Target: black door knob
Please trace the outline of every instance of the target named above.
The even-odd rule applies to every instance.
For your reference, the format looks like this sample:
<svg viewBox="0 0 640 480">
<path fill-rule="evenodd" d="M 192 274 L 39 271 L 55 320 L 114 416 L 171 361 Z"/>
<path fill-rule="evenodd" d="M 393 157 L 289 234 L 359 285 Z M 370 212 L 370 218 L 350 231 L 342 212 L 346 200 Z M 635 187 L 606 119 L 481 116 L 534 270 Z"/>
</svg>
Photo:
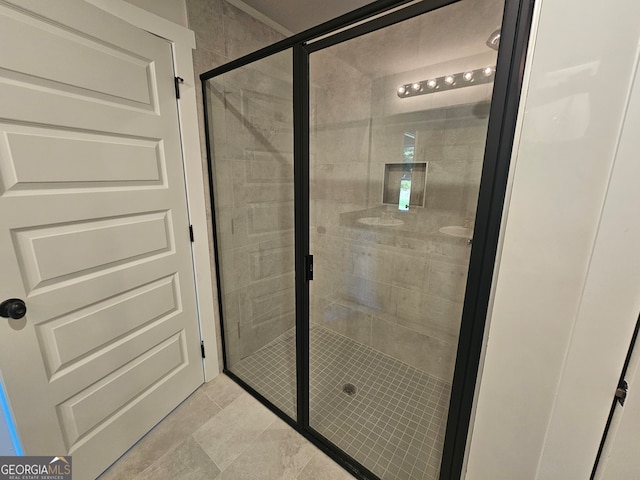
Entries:
<svg viewBox="0 0 640 480">
<path fill-rule="evenodd" d="M 20 319 L 26 315 L 27 309 L 25 304 L 23 300 L 19 299 L 8 299 L 0 304 L 0 316 L 5 318 L 16 319 Z"/>
</svg>

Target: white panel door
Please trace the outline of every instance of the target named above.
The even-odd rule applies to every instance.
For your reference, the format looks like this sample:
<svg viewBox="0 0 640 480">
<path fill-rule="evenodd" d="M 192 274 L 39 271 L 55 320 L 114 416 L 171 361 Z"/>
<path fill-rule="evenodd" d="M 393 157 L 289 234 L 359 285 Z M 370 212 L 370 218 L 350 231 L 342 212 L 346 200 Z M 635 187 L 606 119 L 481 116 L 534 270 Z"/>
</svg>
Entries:
<svg viewBox="0 0 640 480">
<path fill-rule="evenodd" d="M 26 455 L 73 455 L 74 479 L 94 478 L 203 382 L 184 184 L 170 44 L 79 0 L 18 0 L 0 3 L 0 301 L 16 297 L 25 300 L 28 314 L 20 320 L 0 319 L 0 368 Z"/>
</svg>

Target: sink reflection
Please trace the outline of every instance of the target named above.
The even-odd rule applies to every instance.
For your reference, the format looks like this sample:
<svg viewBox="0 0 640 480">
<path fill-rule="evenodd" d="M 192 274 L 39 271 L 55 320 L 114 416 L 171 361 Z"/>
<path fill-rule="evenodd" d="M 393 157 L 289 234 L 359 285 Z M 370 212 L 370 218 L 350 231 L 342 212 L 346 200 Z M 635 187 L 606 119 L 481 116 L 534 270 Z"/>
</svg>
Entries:
<svg viewBox="0 0 640 480">
<path fill-rule="evenodd" d="M 396 226 L 403 225 L 405 221 L 398 219 L 394 218 L 376 217 L 366 217 L 357 219 L 357 222 L 365 225 L 376 226 Z"/>
<path fill-rule="evenodd" d="M 439 232 L 444 234 L 456 237 L 471 238 L 471 229 L 467 227 L 461 226 L 447 226 L 439 228 Z"/>
</svg>

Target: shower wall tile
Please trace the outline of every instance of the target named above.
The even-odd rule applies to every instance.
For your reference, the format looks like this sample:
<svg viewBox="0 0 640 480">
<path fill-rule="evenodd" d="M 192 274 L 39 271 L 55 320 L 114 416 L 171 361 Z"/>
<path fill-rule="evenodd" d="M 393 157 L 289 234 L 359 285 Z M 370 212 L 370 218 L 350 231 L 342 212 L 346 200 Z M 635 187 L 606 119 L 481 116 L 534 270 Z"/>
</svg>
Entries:
<svg viewBox="0 0 640 480">
<path fill-rule="evenodd" d="M 456 346 L 426 335 L 421 334 L 407 328 L 373 317 L 372 322 L 372 347 L 416 368 L 433 375 L 446 381 L 451 381 L 453 374 L 455 359 Z"/>
<path fill-rule="evenodd" d="M 310 59 L 310 74 L 312 83 L 316 87 L 315 94 L 316 98 L 314 118 L 317 123 L 311 127 L 316 128 L 320 125 L 341 123 L 354 120 L 359 121 L 370 118 L 371 104 L 371 79 L 357 70 L 349 64 L 332 54 L 330 49 L 313 53 Z"/>
<path fill-rule="evenodd" d="M 277 317 L 272 321 L 263 323 L 259 325 L 246 328 L 240 327 L 240 333 L 238 338 L 241 339 L 240 346 L 240 358 L 245 358 L 254 353 L 279 336 L 284 332 L 291 329 L 295 324 L 295 315 L 292 311 L 291 313 Z"/>
<path fill-rule="evenodd" d="M 456 344 L 462 311 L 462 302 L 452 302 L 437 296 L 406 289 L 396 289 L 397 299 L 397 314 L 394 320 L 397 324 L 417 332 L 437 338 L 447 343 Z"/>
<path fill-rule="evenodd" d="M 466 121 L 461 125 L 458 121 L 456 126 L 444 129 L 444 141 L 445 145 L 462 145 L 474 143 L 479 143 L 484 144 L 486 138 L 487 128 L 486 122 L 477 120 L 473 121 Z"/>
<path fill-rule="evenodd" d="M 312 196 L 310 198 L 310 227 L 320 230 L 317 233 L 321 234 L 335 227 L 339 227 L 340 223 L 340 218 L 336 211 L 339 206 L 324 194 L 322 198 L 317 199 Z M 311 178 L 309 182 L 313 183 L 315 179 Z M 310 195 L 314 195 L 312 191 Z M 340 232 L 338 235 L 342 236 Z"/>
<path fill-rule="evenodd" d="M 315 296 L 330 303 L 337 300 L 345 282 L 344 274 L 340 271 L 332 268 L 323 268 L 321 260 L 318 264 L 314 255 L 314 279 L 311 285 L 312 302 Z"/>
<path fill-rule="evenodd" d="M 344 62 L 326 52 L 316 52 L 312 58 L 313 91 L 312 130 L 318 134 L 311 146 L 312 163 L 318 167 L 311 179 L 311 244 L 317 272 L 312 285 L 312 321 L 321 323 L 327 314 L 335 331 L 364 343 L 369 330 L 370 343 L 380 346 L 390 341 L 385 328 L 391 325 L 398 330 L 396 337 L 402 342 L 412 335 L 438 342 L 456 337 L 461 308 L 460 285 L 459 267 L 466 270 L 469 249 L 464 240 L 444 237 L 425 220 L 427 215 L 442 214 L 444 224 L 455 224 L 474 214 L 478 188 L 473 185 L 480 173 L 484 142 L 482 105 L 419 112 L 410 122 L 416 133 L 415 161 L 429 161 L 427 184 L 427 208 L 415 224 L 424 232 L 424 238 L 341 226 L 339 214 L 380 206 L 384 163 L 402 161 L 402 143 L 405 124 L 395 125 L 393 117 L 369 119 L 371 112 L 382 115 L 392 110 L 377 110 L 384 82 L 373 82 Z M 228 145 L 213 152 L 226 180 L 215 198 L 225 210 L 226 223 L 218 225 L 220 237 L 237 251 L 231 257 L 237 264 L 238 278 L 225 286 L 225 320 L 229 317 L 227 334 L 247 340 L 245 348 L 260 348 L 260 337 L 271 339 L 271 333 L 293 319 L 275 307 L 282 289 L 273 279 L 283 275 L 288 256 L 278 250 L 278 241 L 285 245 L 290 237 L 292 188 L 279 189 L 279 182 L 291 182 L 285 167 L 291 163 L 289 141 L 290 106 L 277 95 L 270 98 L 252 94 L 252 85 L 269 85 L 284 92 L 291 89 L 282 60 L 278 59 L 244 77 L 244 95 L 229 96 L 227 118 L 213 135 L 225 138 Z M 280 39 L 280 35 L 223 1 L 187 0 L 191 18 L 205 7 L 222 24 L 217 33 L 203 22 L 191 21 L 200 40 L 194 58 L 196 74 Z M 261 290 L 265 298 L 254 296 L 256 280 L 271 284 L 272 291 Z M 250 124 L 239 112 L 251 112 Z M 230 352 L 235 358 L 249 352 Z M 435 272 L 430 275 L 432 261 L 436 264 Z M 257 247 L 266 243 L 263 254 Z"/>
<path fill-rule="evenodd" d="M 246 180 L 242 186 L 246 189 L 253 188 L 262 184 L 276 184 L 288 183 L 291 185 L 287 188 L 283 188 L 283 190 L 293 190 L 293 161 L 291 153 L 287 151 L 291 149 L 291 137 L 290 130 L 287 134 L 287 141 L 280 150 L 275 144 L 270 144 L 271 151 L 267 152 L 261 151 L 249 150 L 245 149 L 244 176 Z"/>
<path fill-rule="evenodd" d="M 417 128 L 416 147 L 432 147 L 444 145 L 446 142 L 447 129 L 440 119 L 434 119 L 427 122 L 418 124 Z"/>
<path fill-rule="evenodd" d="M 223 210 L 233 209 L 236 204 L 235 195 L 235 187 L 234 182 L 218 182 L 215 191 L 215 201 L 218 209 Z M 237 162 L 230 161 L 223 157 L 215 158 L 216 170 L 216 177 L 233 179 L 239 177 L 241 170 Z"/>
<path fill-rule="evenodd" d="M 249 235 L 259 234 L 273 232 L 281 232 L 294 229 L 294 207 L 292 203 L 282 204 L 277 203 L 268 205 L 252 205 L 247 209 L 249 218 Z"/>
<path fill-rule="evenodd" d="M 428 285 L 428 290 L 432 295 L 452 301 L 458 301 L 464 297 L 464 292 L 466 281 L 468 267 L 440 261 L 432 261 Z"/>
<path fill-rule="evenodd" d="M 309 193 L 311 202 L 317 202 L 320 200 L 325 200 L 332 199 L 331 192 L 333 188 L 334 168 L 334 163 L 321 164 L 313 162 L 315 166 L 313 175 L 310 179 L 310 191 Z"/>
<path fill-rule="evenodd" d="M 290 204 L 294 199 L 294 193 L 293 186 L 284 189 L 282 183 L 275 183 L 271 185 L 267 184 L 252 184 L 244 186 L 232 192 L 235 193 L 236 201 L 241 204 L 256 204 L 261 202 L 272 203 Z"/>
<path fill-rule="evenodd" d="M 237 336 L 229 335 L 237 345 L 229 348 L 235 360 L 251 354 L 295 324 L 293 277 L 294 262 L 293 255 L 293 136 L 291 110 L 291 79 L 282 80 L 282 72 L 271 74 L 281 62 L 272 59 L 259 62 L 242 74 L 236 72 L 223 76 L 219 83 L 225 86 L 217 91 L 224 100 L 219 107 L 224 107 L 225 115 L 223 120 L 213 124 L 213 128 L 220 127 L 226 131 L 227 137 L 222 139 L 224 147 L 222 157 L 216 156 L 214 174 L 216 188 L 221 190 L 222 204 L 218 204 L 219 260 L 224 288 L 237 293 L 239 306 L 238 318 L 234 318 L 225 313 L 225 321 Z"/>
<path fill-rule="evenodd" d="M 197 49 L 211 51 L 221 55 L 226 55 L 225 46 L 224 15 L 223 8 L 224 0 L 211 0 L 207 1 L 199 0 L 186 0 L 187 12 L 189 24 L 189 28 L 195 32 Z M 215 67 L 204 65 L 207 70 Z"/>
<path fill-rule="evenodd" d="M 276 323 L 287 326 L 292 325 L 292 323 L 288 323 L 294 313 L 295 305 L 291 300 L 295 294 L 293 287 L 275 292 L 269 291 L 267 294 L 251 298 L 251 302 L 250 307 L 253 314 L 250 328 L 253 330 L 263 327 L 270 328 Z"/>
<path fill-rule="evenodd" d="M 466 104 L 458 105 L 454 108 L 447 109 L 446 116 L 447 120 L 460 119 L 467 119 L 478 120 L 476 121 L 487 123 L 490 111 L 490 96 L 485 99 L 485 100 L 477 102 L 470 102 Z M 487 84 L 491 90 L 494 87 L 490 84 Z"/>
<path fill-rule="evenodd" d="M 249 259 L 251 272 L 252 281 L 256 281 L 266 279 L 272 277 L 284 275 L 290 272 L 291 268 L 294 263 L 294 253 L 292 245 L 286 244 L 284 246 L 270 249 L 262 249 L 261 251 L 251 254 Z"/>
<path fill-rule="evenodd" d="M 285 143 L 288 132 L 285 124 L 290 115 L 290 104 L 282 101 L 287 95 L 271 98 L 271 104 L 280 104 L 281 111 L 275 116 L 280 123 L 276 125 L 266 119 L 254 132 L 248 134 L 243 130 L 246 125 L 240 113 L 248 108 L 259 116 L 265 112 L 264 98 L 245 95 L 244 105 L 239 97 L 234 103 L 233 97 L 227 104 L 234 109 L 227 112 L 224 107 L 225 98 L 219 93 L 226 89 L 220 85 L 217 92 L 209 90 L 208 98 L 219 103 L 218 108 L 209 108 L 216 126 L 213 130 L 214 142 L 213 159 L 220 168 L 218 172 L 225 180 L 218 183 L 218 189 L 215 193 L 217 205 L 224 208 L 224 215 L 218 215 L 218 221 L 223 216 L 227 221 L 217 226 L 222 242 L 241 247 L 257 243 L 271 241 L 284 234 L 277 232 L 263 233 L 250 237 L 250 205 L 259 204 L 261 199 L 264 203 L 289 205 L 293 197 L 284 188 L 279 191 L 272 185 L 256 182 L 250 187 L 238 189 L 245 180 L 246 165 L 237 159 L 256 160 L 256 152 L 270 152 L 268 142 L 281 147 Z M 189 26 L 195 32 L 197 49 L 193 51 L 194 69 L 197 79 L 200 74 L 281 39 L 282 35 L 222 0 L 186 0 Z M 245 89 L 266 81 L 290 90 L 290 78 L 284 65 L 286 60 L 277 58 L 270 62 L 262 62 L 263 71 L 254 72 L 250 78 L 245 79 Z M 236 279 L 228 285 L 224 283 L 225 295 L 223 305 L 228 337 L 239 336 L 239 316 L 237 298 L 241 286 Z M 208 170 L 201 91 L 196 89 L 203 167 Z M 234 259 L 239 262 L 237 267 L 243 279 L 251 278 L 251 265 L 236 255 Z M 207 217 L 212 218 L 208 183 L 205 179 Z M 227 346 L 230 357 L 237 357 L 242 354 L 228 342 Z M 213 234 L 209 223 L 209 248 L 213 259 Z M 273 266 L 265 265 L 262 274 L 273 270 Z M 220 366 L 222 366 L 222 349 L 218 348 Z M 275 257 L 267 255 L 264 262 L 268 262 Z M 255 347 L 260 343 L 251 342 Z"/>
<path fill-rule="evenodd" d="M 371 346 L 371 328 L 372 320 L 371 316 L 351 307 L 337 303 L 332 303 L 324 306 L 321 311 L 317 312 L 315 323 L 362 344 Z"/>
<path fill-rule="evenodd" d="M 389 284 L 380 282 L 373 280 L 379 277 L 366 278 L 348 274 L 343 274 L 344 278 L 344 284 L 341 292 L 339 292 L 340 298 L 349 301 L 359 303 L 374 310 L 390 313 L 395 312 L 396 307 L 395 298 L 392 294 L 391 289 Z"/>
<path fill-rule="evenodd" d="M 332 233 L 326 233 L 326 227 L 318 227 L 311 237 L 311 241 L 310 248 L 314 255 L 314 259 L 315 266 L 321 268 L 338 270 L 344 268 L 345 264 L 345 239 Z M 324 233 L 319 233 L 318 229 L 325 228 Z"/>
<path fill-rule="evenodd" d="M 368 162 L 369 158 L 369 120 L 358 120 L 360 121 L 341 122 L 335 123 L 325 126 L 319 126 L 313 138 L 313 144 L 315 152 L 317 156 L 316 162 L 320 164 L 324 163 L 339 164 L 355 162 Z"/>
<path fill-rule="evenodd" d="M 291 312 L 294 308 L 294 296 L 292 292 L 294 287 L 294 273 L 288 269 L 290 271 L 283 275 L 250 282 L 249 284 L 238 289 L 242 323 L 252 327 L 265 322 L 265 319 L 276 319 L 279 315 Z M 290 295 L 288 299 L 284 300 L 288 293 Z"/>
<path fill-rule="evenodd" d="M 227 58 L 223 53 L 219 53 L 215 47 L 210 49 L 204 47 L 200 48 L 196 39 L 197 44 L 197 48 L 193 50 L 193 56 L 194 70 L 199 71 L 202 73 L 222 65 L 228 62 Z M 199 88 L 195 88 L 196 94 L 201 99 L 202 90 Z M 198 76 L 195 81 L 199 81 Z M 201 106 L 201 102 L 199 102 L 199 106 Z M 203 31 L 199 30 L 202 34 Z"/>
<path fill-rule="evenodd" d="M 221 65 L 227 62 L 226 57 L 212 50 L 200 49 L 195 49 L 193 52 L 193 62 L 195 72 L 203 72 Z M 207 154 L 206 149 L 206 140 L 204 126 L 203 96 L 201 88 L 195 88 L 199 127 L 200 145 L 203 164 L 206 163 Z M 208 112 L 210 118 L 224 116 L 224 108 L 220 108 L 223 100 L 217 91 L 222 90 L 221 85 L 207 84 L 207 96 L 211 103 Z M 220 142 L 220 138 L 226 138 L 226 129 L 220 128 L 212 132 L 217 149 L 224 146 L 224 142 Z M 220 154 L 219 150 L 211 153 Z M 197 74 L 196 81 L 199 81 Z"/>
<path fill-rule="evenodd" d="M 416 161 L 421 162 L 436 162 L 441 160 L 444 156 L 444 144 L 433 144 L 424 142 L 420 142 L 416 148 Z M 418 137 L 419 137 L 422 132 L 418 132 Z"/>
<path fill-rule="evenodd" d="M 259 21 L 227 2 L 223 3 L 226 56 L 231 59 L 235 59 L 283 39 L 283 35 Z"/>
<path fill-rule="evenodd" d="M 332 296 L 314 303 L 312 318 L 320 324 L 328 305 L 342 305 L 361 313 L 360 321 L 366 326 L 371 317 L 371 346 L 444 379 L 451 375 L 459 328 L 470 249 L 465 239 L 449 237 L 438 232 L 439 226 L 462 225 L 473 219 L 484 149 L 484 119 L 474 117 L 479 106 L 406 114 L 406 118 L 389 117 L 372 119 L 368 173 L 358 172 L 355 149 L 338 165 L 332 157 L 346 150 L 338 133 L 342 122 L 318 128 L 318 150 L 326 145 L 326 150 L 314 152 L 320 162 L 312 168 L 312 219 L 311 244 L 316 266 L 324 264 L 331 269 L 331 278 L 322 289 L 312 286 L 312 298 L 325 290 Z M 427 206 L 414 208 L 404 218 L 412 233 L 390 229 L 356 227 L 340 224 L 340 214 L 371 208 L 402 219 L 392 206 L 383 207 L 381 203 L 382 181 L 385 163 L 402 162 L 404 132 L 416 133 L 414 160 L 430 162 L 427 180 Z M 346 199 L 334 191 L 337 185 L 367 191 L 365 206 L 360 206 L 362 198 L 352 193 Z M 351 335 L 358 342 L 365 340 Z M 332 241 L 325 238 L 329 231 Z"/>
<path fill-rule="evenodd" d="M 367 190 L 367 180 L 368 166 L 363 163 L 336 163 L 333 169 L 333 176 L 329 193 L 335 203 L 342 204 L 353 204 L 358 205 L 360 209 L 366 208 Z"/>
<path fill-rule="evenodd" d="M 389 283 L 389 276 L 393 270 L 394 266 L 394 259 L 393 252 L 380 248 L 350 242 L 347 246 L 346 256 L 348 268 L 348 273 L 363 279 L 374 279 L 384 283 Z"/>
<path fill-rule="evenodd" d="M 468 264 L 470 252 L 470 249 L 466 239 L 446 236 L 438 232 L 426 246 L 426 253 L 436 257 L 444 257 L 453 263 Z"/>
<path fill-rule="evenodd" d="M 311 295 L 310 298 L 310 316 L 309 320 L 312 325 L 321 325 L 324 321 L 324 310 L 334 303 L 334 302 L 324 297 L 317 295 Z"/>
<path fill-rule="evenodd" d="M 396 252 L 393 256 L 391 277 L 390 279 L 393 285 L 400 286 L 411 290 L 424 291 L 426 286 L 430 268 L 430 263 L 426 258 L 421 255 L 408 255 Z"/>
</svg>

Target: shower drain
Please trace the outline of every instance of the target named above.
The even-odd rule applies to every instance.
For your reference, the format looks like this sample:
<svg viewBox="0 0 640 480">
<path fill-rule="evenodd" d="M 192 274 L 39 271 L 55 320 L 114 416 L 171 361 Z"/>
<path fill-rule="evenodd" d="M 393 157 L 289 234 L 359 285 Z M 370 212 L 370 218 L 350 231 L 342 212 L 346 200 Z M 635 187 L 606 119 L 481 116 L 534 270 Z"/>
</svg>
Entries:
<svg viewBox="0 0 640 480">
<path fill-rule="evenodd" d="M 355 395 L 356 391 L 356 387 L 352 384 L 351 383 L 347 383 L 343 385 L 342 391 L 345 393 L 350 396 L 351 396 Z"/>
</svg>

